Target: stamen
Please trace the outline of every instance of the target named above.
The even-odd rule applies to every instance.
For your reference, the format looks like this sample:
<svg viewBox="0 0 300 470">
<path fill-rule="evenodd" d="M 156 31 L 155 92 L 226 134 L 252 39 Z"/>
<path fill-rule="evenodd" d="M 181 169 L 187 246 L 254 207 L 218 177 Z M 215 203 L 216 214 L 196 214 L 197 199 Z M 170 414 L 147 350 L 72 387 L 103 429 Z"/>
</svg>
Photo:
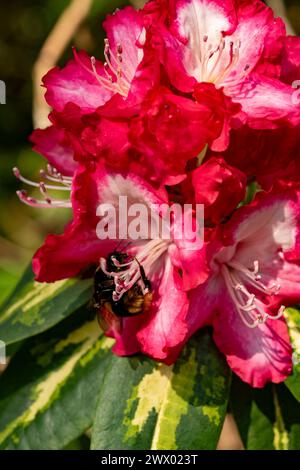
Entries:
<svg viewBox="0 0 300 470">
<path fill-rule="evenodd" d="M 49 175 L 57 179 L 61 180 L 65 180 L 70 182 L 71 184 L 72 182 L 72 177 L 62 176 L 62 174 L 58 172 L 58 170 L 54 167 L 49 164 L 47 164 L 47 170 Z"/>
<path fill-rule="evenodd" d="M 207 81 L 215 82 L 214 75 L 213 75 L 215 71 L 218 66 L 224 50 L 225 48 L 225 40 L 222 38 L 220 43 L 216 49 L 208 55 L 208 59 L 205 64 L 205 68 L 207 71 L 209 64 L 209 63 L 213 58 L 217 52 L 217 56 L 215 58 L 215 62 L 208 75 Z"/>
<path fill-rule="evenodd" d="M 105 39 L 105 43 L 104 54 L 106 61 L 106 63 L 114 75 L 117 75 L 117 72 L 120 66 L 120 60 L 117 58 L 116 57 L 111 50 L 110 47 L 108 39 Z M 112 59 L 115 64 L 115 67 L 112 63 Z M 118 53 L 118 55 L 122 55 L 120 54 Z"/>
<path fill-rule="evenodd" d="M 228 65 L 224 68 L 222 73 L 218 76 L 216 83 L 222 83 L 223 79 L 227 76 L 228 76 L 231 71 L 237 63 L 239 59 L 239 51 L 241 44 L 239 40 L 235 43 L 231 41 L 229 44 L 229 61 Z"/>
<path fill-rule="evenodd" d="M 100 84 L 110 91 L 114 93 L 118 93 L 125 97 L 127 97 L 130 87 L 130 83 L 122 73 L 122 66 L 121 61 L 116 59 L 114 55 L 112 56 L 117 64 L 117 67 L 114 67 L 111 62 L 107 52 L 105 52 L 105 57 L 106 61 L 104 65 L 105 74 L 107 78 L 100 76 L 97 71 L 96 66 L 96 61 L 95 57 L 91 57 L 91 62 L 93 73 L 96 78 Z M 110 70 L 113 74 L 113 76 L 109 73 Z M 115 77 L 116 80 L 114 81 L 113 77 Z"/>
<path fill-rule="evenodd" d="M 16 178 L 22 182 L 32 187 L 39 188 L 41 195 L 45 198 L 42 201 L 32 197 L 28 196 L 26 190 L 17 191 L 17 195 L 22 202 L 33 207 L 44 208 L 55 207 L 60 208 L 71 208 L 72 206 L 70 200 L 64 200 L 54 199 L 49 196 L 48 190 L 71 191 L 71 179 L 66 180 L 52 166 L 48 166 L 48 172 L 54 176 L 50 176 L 46 174 L 43 169 L 39 174 L 48 178 L 46 179 L 62 184 L 60 185 L 46 184 L 42 181 L 38 183 L 27 179 L 28 178 L 23 177 L 19 169 L 14 167 L 13 172 Z"/>
<path fill-rule="evenodd" d="M 251 309 L 249 310 L 253 309 L 254 302 L 255 298 L 255 295 L 253 294 L 249 294 L 249 293 L 242 284 L 237 284 L 236 286 L 235 284 L 235 289 L 242 292 L 244 295 L 248 297 L 248 301 L 247 302 L 242 308 L 246 310 Z"/>
<path fill-rule="evenodd" d="M 44 170 L 40 170 L 39 174 L 42 179 L 57 183 L 60 183 L 66 186 L 70 187 L 72 183 L 72 178 L 60 175 L 56 177 L 51 176 Z"/>
<path fill-rule="evenodd" d="M 104 70 L 106 77 L 103 76 L 98 73 L 97 68 L 96 61 L 95 57 L 91 57 L 91 69 L 85 65 L 79 56 L 75 49 L 74 52 L 74 56 L 77 63 L 89 73 L 93 75 L 97 80 L 102 87 L 109 91 L 113 93 L 118 93 L 125 97 L 127 97 L 131 85 L 131 81 L 124 73 L 122 69 L 122 60 L 121 53 L 117 53 L 117 57 L 113 54 L 110 48 L 108 40 L 105 40 L 105 44 L 104 53 L 106 61 L 104 64 Z M 112 62 L 111 59 L 115 62 L 115 67 Z M 108 72 L 111 71 L 112 75 Z"/>
<path fill-rule="evenodd" d="M 20 190 L 22 191 L 17 191 L 17 194 L 21 202 L 32 207 L 39 208 L 71 208 L 72 206 L 71 202 L 69 202 L 62 200 L 56 200 L 48 198 L 47 199 L 43 201 L 27 196 L 27 192 L 24 190 Z"/>
<path fill-rule="evenodd" d="M 114 92 L 115 92 L 115 87 L 113 83 L 112 77 L 108 78 L 110 79 L 108 80 L 103 77 L 99 75 L 96 69 L 96 61 L 95 57 L 91 57 L 91 64 L 93 72 L 94 75 L 100 84 L 102 86 L 108 90 Z M 105 69 L 106 71 L 106 66 Z"/>
<path fill-rule="evenodd" d="M 105 55 L 108 65 L 112 67 L 112 72 L 116 75 L 118 75 L 118 71 L 120 71 L 123 79 L 125 79 L 126 84 L 130 87 L 130 83 L 131 81 L 122 68 L 123 57 L 122 56 L 123 52 L 123 48 L 121 44 L 117 44 L 117 57 L 114 53 L 110 47 L 109 41 L 107 38 L 105 41 L 105 49 L 107 52 Z M 112 60 L 115 64 L 115 66 L 113 65 Z M 117 69 L 117 74 L 116 72 Z"/>
<path fill-rule="evenodd" d="M 253 271 L 251 271 L 243 266 L 243 265 L 236 261 L 232 261 L 227 264 L 240 273 L 245 280 L 259 291 L 264 293 L 268 295 L 277 295 L 280 289 L 280 285 L 275 282 L 268 287 L 261 282 L 262 276 L 258 272 L 259 266 L 259 262 L 256 260 L 254 263 L 254 267 Z"/>
<path fill-rule="evenodd" d="M 107 63 L 105 61 L 104 66 L 104 70 L 108 80 L 111 82 L 109 83 L 113 83 L 113 79 L 110 73 L 109 72 L 109 67 Z"/>
<path fill-rule="evenodd" d="M 276 320 L 282 317 L 286 308 L 286 307 L 282 305 L 279 309 L 277 315 L 272 315 L 266 314 L 268 318 L 272 320 Z"/>
<path fill-rule="evenodd" d="M 252 270 L 248 269 L 239 262 L 233 260 L 228 263 L 221 266 L 221 270 L 226 286 L 236 308 L 244 324 L 250 328 L 255 328 L 260 324 L 265 323 L 268 319 L 275 320 L 279 319 L 284 313 L 285 307 L 281 306 L 276 315 L 271 315 L 265 312 L 269 306 L 256 296 L 254 292 L 249 291 L 250 287 L 254 288 L 256 292 L 261 292 L 265 295 L 271 296 L 279 294 L 280 285 L 274 281 L 269 287 L 261 282 L 262 277 L 259 273 L 259 264 L 258 259 L 254 261 Z"/>
<path fill-rule="evenodd" d="M 48 185 L 44 185 L 44 183 L 36 183 L 23 177 L 18 168 L 14 167 L 16 168 L 13 168 L 13 172 L 16 178 L 22 182 L 30 186 L 38 188 L 41 188 L 41 185 L 43 184 L 44 188 L 47 189 L 55 190 L 70 191 L 71 188 L 62 186 Z"/>
<path fill-rule="evenodd" d="M 231 72 L 238 62 L 239 62 L 241 42 L 239 39 L 230 42 L 220 34 L 219 43 L 210 43 L 208 35 L 204 35 L 199 42 L 199 53 L 198 57 L 199 63 L 199 76 L 197 77 L 200 82 L 212 82 L 219 86 L 234 86 L 240 82 L 240 81 L 248 72 L 250 65 L 246 65 L 239 76 L 229 77 Z"/>
<path fill-rule="evenodd" d="M 261 275 L 259 273 L 259 261 L 257 260 L 255 260 L 253 264 L 254 268 L 253 271 L 254 277 L 255 275 L 255 280 L 259 281 L 260 279 L 261 281 Z"/>
</svg>

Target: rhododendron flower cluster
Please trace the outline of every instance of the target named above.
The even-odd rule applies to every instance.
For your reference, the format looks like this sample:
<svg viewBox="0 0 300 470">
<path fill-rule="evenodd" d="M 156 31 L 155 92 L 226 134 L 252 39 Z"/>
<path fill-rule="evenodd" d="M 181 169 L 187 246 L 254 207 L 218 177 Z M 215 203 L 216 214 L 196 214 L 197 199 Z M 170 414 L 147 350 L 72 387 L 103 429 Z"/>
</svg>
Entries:
<svg viewBox="0 0 300 470">
<path fill-rule="evenodd" d="M 215 342 L 234 372 L 254 387 L 262 387 L 268 382 L 281 383 L 292 371 L 292 352 L 284 312 L 286 307 L 300 301 L 300 103 L 295 98 L 294 82 L 300 78 L 300 38 L 287 37 L 283 23 L 261 0 L 151 0 L 139 12 L 129 6 L 108 17 L 104 24 L 107 35 L 104 46 L 104 63 L 82 51 L 74 51 L 74 58 L 64 68 L 51 70 L 44 79 L 47 101 L 52 108 L 49 128 L 36 130 L 31 137 L 35 149 L 48 160 L 47 171 L 41 171 L 41 183 L 28 182 L 15 168 L 17 178 L 40 189 L 41 197 L 35 200 L 24 189 L 18 193 L 22 201 L 36 207 L 72 207 L 73 217 L 62 235 L 49 235 L 34 257 L 33 268 L 38 282 L 48 282 L 89 273 L 101 268 L 114 282 L 114 300 L 121 300 L 140 279 L 141 267 L 151 286 L 151 302 L 142 314 L 122 317 L 118 322 L 110 320 L 106 334 L 115 338 L 114 352 L 119 355 L 132 355 L 140 352 L 167 364 L 174 363 L 188 339 L 201 327 L 212 327 Z M 148 208 L 190 204 L 193 215 L 197 204 L 204 204 L 204 244 L 193 244 L 189 238 L 177 239 L 174 235 L 180 223 L 174 216 L 171 225 L 171 237 L 167 241 L 161 234 L 134 239 L 128 235 L 122 239 L 130 258 L 122 264 L 114 258 L 116 270 L 110 272 L 107 259 L 121 245 L 113 239 L 100 240 L 97 234 L 99 204 L 111 204 L 118 210 L 119 196 L 126 196 L 129 207 L 138 202 Z M 156 222 L 165 216 L 158 208 L 151 215 Z M 53 199 L 51 190 L 62 190 L 62 199 Z"/>
</svg>

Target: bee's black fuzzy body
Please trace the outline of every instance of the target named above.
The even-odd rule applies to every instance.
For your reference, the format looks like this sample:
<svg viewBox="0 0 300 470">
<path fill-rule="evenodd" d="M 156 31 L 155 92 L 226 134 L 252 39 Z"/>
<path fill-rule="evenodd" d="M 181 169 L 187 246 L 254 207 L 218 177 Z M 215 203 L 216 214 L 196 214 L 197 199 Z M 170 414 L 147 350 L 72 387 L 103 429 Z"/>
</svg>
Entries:
<svg viewBox="0 0 300 470">
<path fill-rule="evenodd" d="M 117 267 L 113 260 L 117 260 L 120 265 L 127 262 L 130 258 L 126 253 L 120 252 L 114 252 L 107 256 L 106 262 L 107 270 L 113 275 L 109 276 L 99 267 L 96 271 L 94 278 L 94 294 L 93 299 L 94 307 L 98 309 L 99 313 L 99 322 L 102 328 L 107 329 L 102 323 L 112 323 L 106 318 L 114 316 L 120 319 L 140 315 L 146 312 L 150 308 L 152 300 L 151 284 L 145 274 L 143 267 L 139 264 L 140 278 L 147 290 L 146 295 L 137 281 L 118 301 L 113 301 L 113 294 L 115 290 L 115 283 L 113 273 L 122 272 L 122 267 Z"/>
</svg>

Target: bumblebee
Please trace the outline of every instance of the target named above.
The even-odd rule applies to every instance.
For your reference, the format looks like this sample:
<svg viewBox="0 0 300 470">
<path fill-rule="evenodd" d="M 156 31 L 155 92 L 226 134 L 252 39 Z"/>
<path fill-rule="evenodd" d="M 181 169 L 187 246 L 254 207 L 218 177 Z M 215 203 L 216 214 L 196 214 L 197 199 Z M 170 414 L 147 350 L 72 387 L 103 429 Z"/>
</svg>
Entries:
<svg viewBox="0 0 300 470">
<path fill-rule="evenodd" d="M 122 318 L 137 316 L 145 313 L 151 308 L 152 299 L 151 284 L 146 275 L 143 267 L 136 258 L 132 258 L 126 253 L 116 251 L 108 255 L 105 261 L 105 269 L 102 264 L 97 269 L 94 276 L 94 289 L 93 302 L 94 306 L 98 311 L 98 319 L 101 328 L 106 331 L 112 328 L 120 332 L 122 324 Z M 116 278 L 124 273 L 129 265 L 136 263 L 137 281 L 116 300 L 116 293 L 117 287 Z"/>
</svg>

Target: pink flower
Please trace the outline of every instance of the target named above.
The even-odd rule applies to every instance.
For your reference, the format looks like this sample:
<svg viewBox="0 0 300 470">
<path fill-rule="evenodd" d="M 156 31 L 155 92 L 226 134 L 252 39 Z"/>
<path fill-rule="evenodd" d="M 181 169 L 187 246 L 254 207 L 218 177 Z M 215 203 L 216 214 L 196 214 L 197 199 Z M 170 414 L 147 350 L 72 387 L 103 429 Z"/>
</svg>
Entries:
<svg viewBox="0 0 300 470">
<path fill-rule="evenodd" d="M 167 8 L 166 19 L 157 26 L 157 42 L 162 61 L 174 86 L 182 92 L 192 93 L 196 83 L 211 82 L 235 102 L 240 104 L 243 112 L 239 117 L 242 123 L 246 119 L 249 125 L 258 128 L 268 128 L 282 122 L 299 123 L 299 107 L 292 103 L 293 88 L 279 80 L 280 67 L 276 66 L 276 59 L 280 58 L 281 42 L 286 34 L 281 19 L 274 19 L 272 11 L 259 0 L 172 0 L 161 2 L 153 0 L 163 9 Z M 226 141 L 216 143 L 215 150 L 225 149 Z"/>
<path fill-rule="evenodd" d="M 228 147 L 225 152 L 218 154 L 224 158 L 229 164 L 238 168 L 242 171 L 246 173 L 250 180 L 256 179 L 264 189 L 268 189 L 278 180 L 289 182 L 296 182 L 300 180 L 300 125 L 292 126 L 282 123 L 277 129 L 254 129 L 247 125 L 236 129 L 232 129 L 230 135 L 230 141 Z M 293 86 L 293 98 L 295 109 L 298 101 L 300 103 L 299 83 L 300 59 L 300 40 L 296 37 L 286 37 L 280 41 L 281 46 L 278 51 L 278 45 L 273 52 L 274 66 L 277 71 L 276 74 L 285 83 Z M 207 158 L 218 153 L 208 152 Z M 271 52 L 270 44 L 266 51 Z M 260 68 L 266 63 L 260 63 Z M 273 40 L 273 36 L 269 41 Z M 279 71 L 277 69 L 279 63 Z"/>
<path fill-rule="evenodd" d="M 238 209 L 230 221 L 218 230 L 215 240 L 211 243 L 209 265 L 212 271 L 211 275 L 207 281 L 192 292 L 190 298 L 191 305 L 188 317 L 190 333 L 207 324 L 213 325 L 215 342 L 220 350 L 226 355 L 228 363 L 235 373 L 254 387 L 262 387 L 268 382 L 278 383 L 284 380 L 292 372 L 292 354 L 287 327 L 283 315 L 284 307 L 300 300 L 299 203 L 299 190 L 281 188 L 278 192 L 268 193 L 259 193 L 254 202 L 247 206 Z"/>
<path fill-rule="evenodd" d="M 93 57 L 91 58 L 83 51 L 78 53 L 74 50 L 74 60 L 70 61 L 64 69 L 55 68 L 48 73 L 44 79 L 44 84 L 47 89 L 46 96 L 47 102 L 57 111 L 63 111 L 66 104 L 71 103 L 76 104 L 83 113 L 90 113 L 110 100 L 113 96 L 117 94 L 125 98 L 129 95 L 134 80 L 142 79 L 142 89 L 145 84 L 142 72 L 139 68 L 142 64 L 144 57 L 143 47 L 145 40 L 145 32 L 142 13 L 135 10 L 131 7 L 127 7 L 108 17 L 104 23 L 107 33 L 104 53 L 106 62 L 102 64 Z M 138 90 L 134 84 L 134 93 Z"/>
<path fill-rule="evenodd" d="M 90 135 L 89 123 L 85 123 L 84 117 L 95 113 L 97 109 L 111 102 L 111 106 L 107 108 L 107 113 L 124 110 L 126 113 L 139 102 L 151 87 L 157 82 L 159 73 L 159 65 L 152 52 L 145 43 L 146 37 L 146 31 L 143 22 L 143 15 L 130 6 L 107 17 L 104 24 L 107 34 L 104 53 L 106 59 L 104 64 L 94 58 L 89 57 L 84 51 L 78 52 L 74 51 L 74 57 L 63 69 L 55 68 L 44 77 L 44 85 L 47 89 L 45 97 L 48 103 L 53 109 L 50 118 L 53 124 L 49 129 L 35 131 L 32 136 L 35 150 L 42 154 L 52 166 L 65 175 L 69 175 L 76 167 L 74 161 L 93 158 L 102 150 L 105 154 L 106 148 L 113 142 L 114 136 L 107 137 L 113 128 L 112 122 L 102 121 L 99 125 L 97 131 L 104 135 L 104 139 L 94 149 L 91 156 L 89 150 L 92 146 L 92 142 L 86 149 L 85 144 Z M 82 143 L 79 137 L 86 129 Z M 115 132 L 120 133 L 121 122 L 120 127 L 116 126 Z M 112 158 L 113 148 L 109 153 Z"/>
<path fill-rule="evenodd" d="M 174 235 L 182 222 L 175 217 L 171 225 L 171 238 L 166 238 L 161 235 L 152 239 L 150 234 L 143 239 L 133 240 L 128 234 L 124 240 L 124 245 L 129 247 L 125 250 L 134 257 L 133 261 L 125 266 L 118 275 L 114 274 L 116 296 L 121 296 L 137 282 L 139 275 L 138 259 L 152 285 L 153 300 L 149 311 L 139 316 L 122 318 L 121 331 L 112 323 L 108 334 L 117 339 L 113 351 L 119 355 L 129 355 L 140 351 L 158 360 L 170 363 L 175 361 L 186 340 L 188 333 L 187 324 L 185 320 L 189 305 L 187 292 L 183 288 L 193 288 L 208 277 L 204 267 L 194 274 L 195 261 L 202 259 L 205 267 L 205 260 L 202 249 L 191 249 L 191 241 L 183 239 L 178 240 Z M 169 206 L 166 190 L 155 190 L 136 174 L 107 173 L 102 165 L 98 165 L 92 172 L 80 166 L 73 181 L 72 200 L 74 220 L 66 229 L 63 235 L 50 235 L 34 257 L 32 265 L 38 282 L 52 282 L 59 279 L 71 277 L 94 266 L 94 270 L 101 264 L 104 270 L 108 269 L 105 260 L 108 254 L 113 252 L 119 244 L 115 239 L 100 240 L 97 235 L 97 226 L 100 218 L 95 215 L 99 204 L 109 202 L 119 211 L 119 196 L 127 196 L 128 207 L 137 202 L 149 209 L 154 204 L 157 212 L 149 211 L 143 220 L 142 229 L 147 225 L 149 213 L 155 225 L 158 217 L 163 218 Z M 114 227 L 118 230 L 127 229 L 126 222 L 122 222 Z"/>
</svg>

